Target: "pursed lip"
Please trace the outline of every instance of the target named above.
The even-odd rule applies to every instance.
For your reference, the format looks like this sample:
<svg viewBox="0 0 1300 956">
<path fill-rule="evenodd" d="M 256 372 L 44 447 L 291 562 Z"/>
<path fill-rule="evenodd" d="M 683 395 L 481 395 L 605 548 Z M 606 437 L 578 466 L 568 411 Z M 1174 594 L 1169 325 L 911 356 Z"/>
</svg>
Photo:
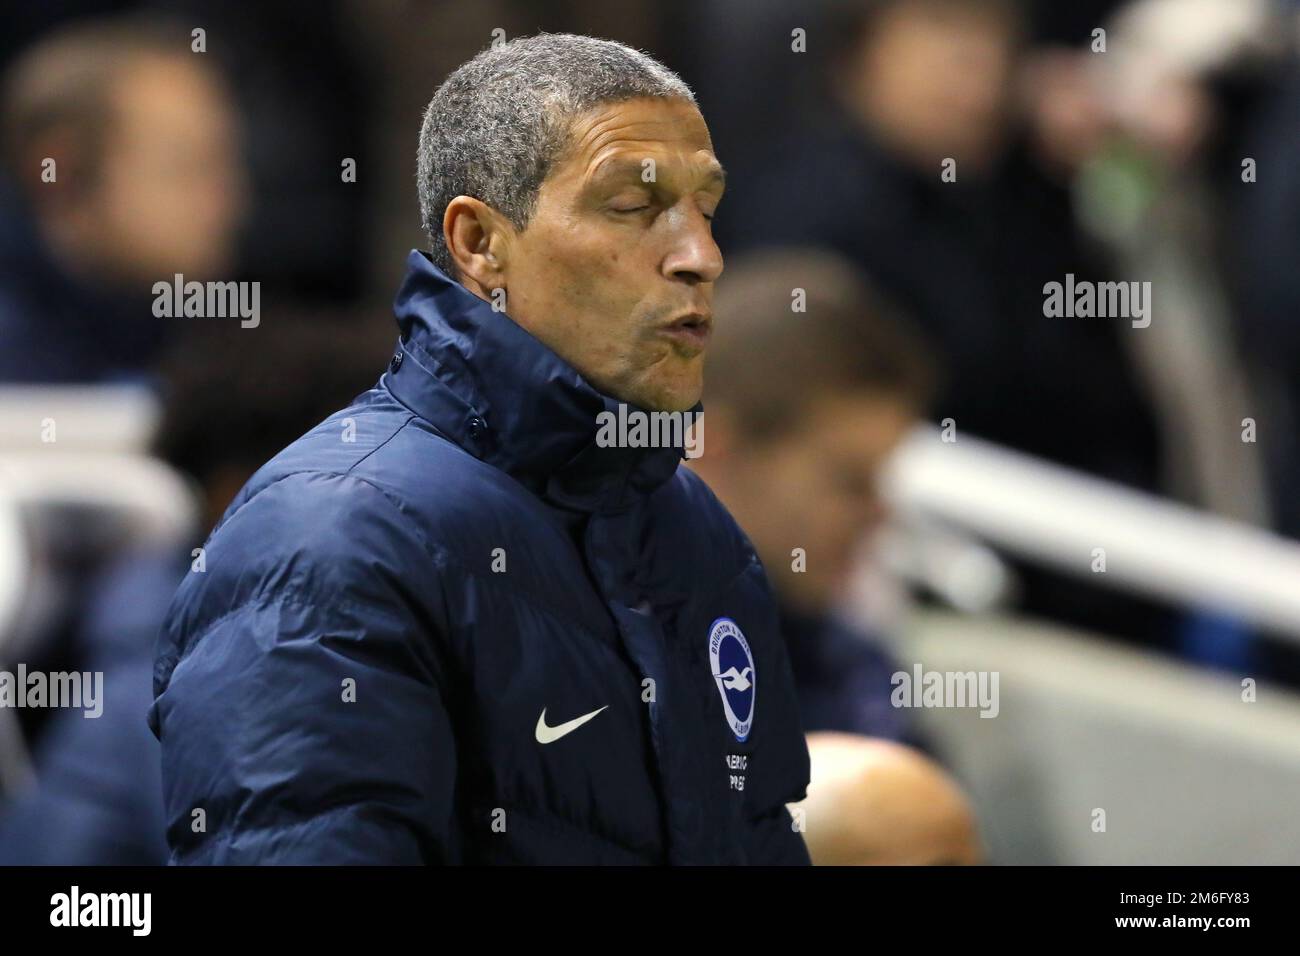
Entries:
<svg viewBox="0 0 1300 956">
<path fill-rule="evenodd" d="M 701 351 L 707 346 L 712 330 L 712 315 L 704 312 L 689 312 L 678 317 L 660 327 L 659 331 L 679 345 L 696 352 Z"/>
</svg>

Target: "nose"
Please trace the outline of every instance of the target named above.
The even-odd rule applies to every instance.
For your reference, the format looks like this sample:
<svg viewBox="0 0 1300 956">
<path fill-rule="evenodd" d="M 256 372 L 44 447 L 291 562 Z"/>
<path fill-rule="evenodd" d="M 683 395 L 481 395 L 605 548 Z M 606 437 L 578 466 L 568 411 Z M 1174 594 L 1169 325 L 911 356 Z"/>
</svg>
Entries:
<svg viewBox="0 0 1300 956">
<path fill-rule="evenodd" d="M 672 249 L 663 261 L 664 273 L 670 278 L 690 284 L 713 283 L 721 274 L 724 266 L 722 254 L 712 235 L 709 221 L 696 209 L 686 214 L 685 220 L 672 237 Z"/>
</svg>

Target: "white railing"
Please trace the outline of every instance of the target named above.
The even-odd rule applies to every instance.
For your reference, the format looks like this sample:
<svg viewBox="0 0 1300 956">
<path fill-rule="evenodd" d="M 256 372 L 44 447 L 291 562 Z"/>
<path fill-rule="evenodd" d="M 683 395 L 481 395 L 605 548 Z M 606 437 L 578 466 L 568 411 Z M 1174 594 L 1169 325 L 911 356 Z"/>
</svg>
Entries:
<svg viewBox="0 0 1300 956">
<path fill-rule="evenodd" d="M 955 442 L 943 442 L 937 428 L 918 428 L 892 460 L 885 483 L 886 494 L 904 520 L 937 521 L 1010 552 L 1089 579 L 1093 583 L 1129 590 L 1190 607 L 1221 611 L 1300 639 L 1300 544 L 1268 532 L 1098 479 L 961 434 Z M 1097 548 L 1104 551 L 1104 573 L 1093 569 L 1099 565 Z"/>
<path fill-rule="evenodd" d="M 0 475 L 0 648 L 4 642 L 4 636 L 10 633 L 18 618 L 23 594 L 23 587 L 29 565 L 26 544 L 17 496 Z"/>
<path fill-rule="evenodd" d="M 158 400 L 149 390 L 135 385 L 33 386 L 0 385 L 0 451 L 22 449 L 137 452 L 145 450 L 157 427 L 161 411 Z"/>
<path fill-rule="evenodd" d="M 27 451 L 0 454 L 0 481 L 19 511 L 74 507 L 85 508 L 117 517 L 132 539 L 144 543 L 177 541 L 192 528 L 197 515 L 195 497 L 187 481 L 162 461 L 142 456 L 100 452 L 62 452 Z"/>
<path fill-rule="evenodd" d="M 148 390 L 133 386 L 4 386 L 0 388 L 0 663 L 10 663 L 10 655 L 22 653 L 23 638 L 31 623 L 25 601 L 40 575 L 31 560 L 28 533 L 49 516 L 70 508 L 83 509 L 108 518 L 122 543 L 172 543 L 191 532 L 196 515 L 195 496 L 182 478 L 163 463 L 145 456 L 159 419 L 158 401 Z M 0 709 L 0 792 L 16 792 L 32 782 L 33 768 L 13 709 Z"/>
</svg>

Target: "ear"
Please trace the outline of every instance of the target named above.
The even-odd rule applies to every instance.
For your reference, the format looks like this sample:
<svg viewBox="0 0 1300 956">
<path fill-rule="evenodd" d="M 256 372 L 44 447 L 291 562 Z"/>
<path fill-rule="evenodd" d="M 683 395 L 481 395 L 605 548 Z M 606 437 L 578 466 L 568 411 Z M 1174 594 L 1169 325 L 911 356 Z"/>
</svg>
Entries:
<svg viewBox="0 0 1300 956">
<path fill-rule="evenodd" d="M 515 231 L 507 220 L 482 201 L 466 196 L 457 196 L 449 203 L 444 216 L 443 226 L 444 240 L 462 282 L 472 291 L 484 298 L 490 298 L 492 291 L 504 285 L 504 267 L 509 241 Z"/>
</svg>

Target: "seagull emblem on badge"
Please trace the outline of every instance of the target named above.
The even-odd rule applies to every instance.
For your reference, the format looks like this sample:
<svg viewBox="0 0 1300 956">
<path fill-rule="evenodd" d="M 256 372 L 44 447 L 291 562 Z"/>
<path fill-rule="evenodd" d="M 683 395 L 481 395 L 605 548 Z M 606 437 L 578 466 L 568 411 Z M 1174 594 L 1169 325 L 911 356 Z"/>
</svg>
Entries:
<svg viewBox="0 0 1300 956">
<path fill-rule="evenodd" d="M 714 674 L 715 677 L 725 689 L 738 691 L 742 692 L 749 689 L 752 683 L 749 679 L 753 672 L 753 667 L 745 667 L 743 671 L 739 671 L 733 666 L 721 674 Z"/>
</svg>

